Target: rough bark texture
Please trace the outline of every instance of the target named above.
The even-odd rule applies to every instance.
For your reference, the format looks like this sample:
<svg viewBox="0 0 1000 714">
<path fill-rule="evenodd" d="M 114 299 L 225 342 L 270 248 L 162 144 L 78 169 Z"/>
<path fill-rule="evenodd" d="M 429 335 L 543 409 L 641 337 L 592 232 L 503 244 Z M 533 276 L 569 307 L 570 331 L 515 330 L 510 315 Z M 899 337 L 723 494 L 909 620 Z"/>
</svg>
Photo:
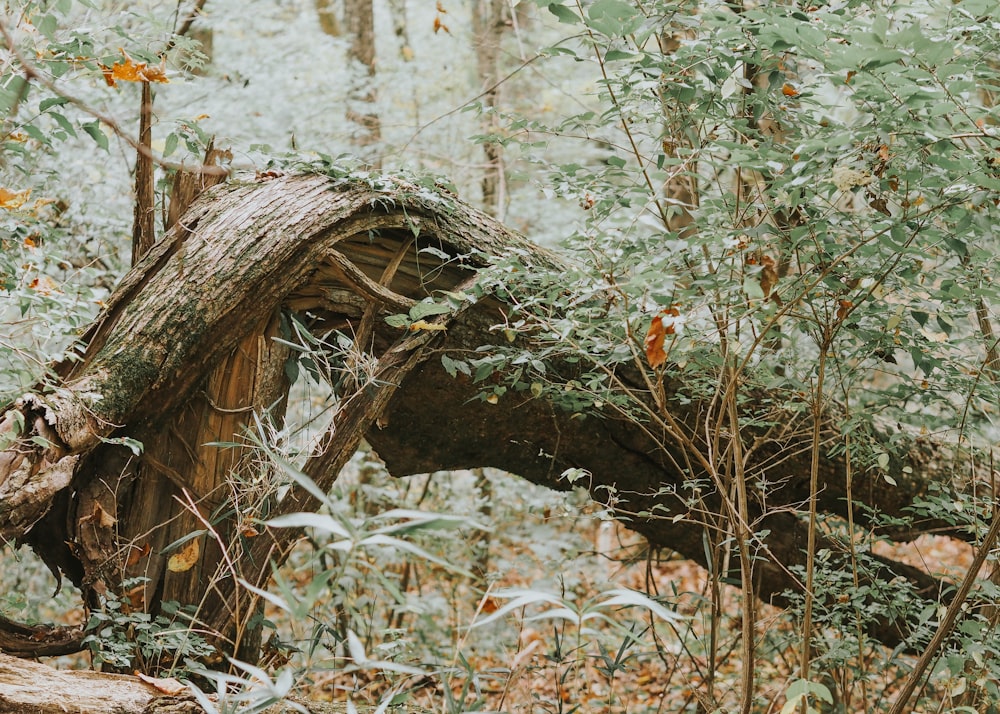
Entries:
<svg viewBox="0 0 1000 714">
<path fill-rule="evenodd" d="M 204 711 L 191 694 L 168 695 L 149 682 L 143 681 L 139 677 L 86 671 L 58 671 L 46 665 L 0 654 L 0 714 L 65 714 L 70 711 L 76 714 L 200 714 Z M 296 704 L 312 714 L 346 714 L 351 711 L 346 703 L 329 703 L 294 700 Z M 266 710 L 267 714 L 282 714 L 302 711 L 290 705 L 276 705 Z M 411 706 L 389 709 L 396 714 L 427 711 Z M 375 707 L 361 704 L 356 706 L 356 710 L 365 714 L 375 711 Z M 174 687 L 177 682 L 163 682 L 160 687 Z"/>
<path fill-rule="evenodd" d="M 504 320 L 505 303 L 490 294 L 434 318 L 445 330 L 401 330 L 382 320 L 441 290 L 469 290 L 479 269 L 512 250 L 534 269 L 559 267 L 558 259 L 451 197 L 393 179 L 349 182 L 315 175 L 279 177 L 211 189 L 126 277 L 83 339 L 80 359 L 58 366 L 59 382 L 23 396 L 5 416 L 0 428 L 11 433 L 20 420 L 26 427 L 15 444 L 0 454 L 0 537 L 30 544 L 52 566 L 81 586 L 90 601 L 138 570 L 152 578 L 132 607 L 149 609 L 166 593 L 200 607 L 199 618 L 224 647 L 239 648 L 242 629 L 257 605 L 252 595 L 235 589 L 235 576 L 263 585 L 270 560 L 281 562 L 294 534 L 285 529 L 257 534 L 239 526 L 247 519 L 313 507 L 309 494 L 295 489 L 280 502 L 241 503 L 241 493 L 217 479 L 241 456 L 196 444 L 162 454 L 155 440 L 171 432 L 234 436 L 243 425 L 248 406 L 259 409 L 284 395 L 273 339 L 280 310 L 296 311 L 320 334 L 336 328 L 354 337 L 375 358 L 368 378 L 341 384 L 341 407 L 326 438 L 303 467 L 321 488 L 327 489 L 364 435 L 396 476 L 455 468 L 496 466 L 553 489 L 569 487 L 559 476 L 568 467 L 585 468 L 593 497 L 610 502 L 620 518 L 658 547 L 670 548 L 704 565 L 717 536 L 700 515 L 725 513 L 725 493 L 707 487 L 693 505 L 685 483 L 705 476 L 697 465 L 698 436 L 681 448 L 675 434 L 614 414 L 573 414 L 543 398 L 507 396 L 495 405 L 476 398 L 482 386 L 444 372 L 439 355 L 459 357 L 504 338 L 493 329 Z M 788 567 L 803 564 L 807 530 L 796 512 L 809 497 L 808 412 L 792 410 L 776 416 L 777 428 L 740 435 L 752 457 L 745 469 L 770 483 L 766 502 L 755 502 L 750 517 L 759 533 L 755 587 L 760 598 L 782 603 L 784 591 L 802 588 Z M 898 515 L 933 482 L 952 484 L 950 452 L 929 442 L 916 442 L 906 458 L 889 466 L 898 488 L 885 489 L 876 473 L 853 472 L 854 497 L 884 514 Z M 165 570 L 161 546 L 199 527 L 203 551 L 216 547 L 230 569 L 224 576 L 212 569 Z M 841 457 L 829 456 L 820 468 L 819 510 L 845 516 L 846 470 Z M 885 561 L 870 582 L 884 588 L 897 575 L 909 580 L 931 601 L 944 585 L 918 569 Z M 705 404 L 669 401 L 673 419 L 692 435 L 705 434 Z M 148 519 L 161 500 L 180 496 L 194 519 L 180 528 Z M 906 634 L 906 623 L 886 617 L 871 628 L 885 643 L 897 643 Z M 246 380 L 214 381 L 244 360 L 271 367 Z M 156 464 L 106 439 L 125 437 L 149 440 Z M 892 535 L 906 539 L 925 529 L 947 530 L 947 524 L 928 520 Z M 626 370 L 617 376 L 643 396 L 642 381 Z M 835 412 L 831 412 L 824 443 L 839 439 Z M 565 363 L 558 376 L 569 384 L 579 367 Z M 146 489 L 152 471 L 163 477 Z M 821 535 L 819 547 L 838 548 Z M 856 521 L 873 526 L 859 510 Z"/>
<path fill-rule="evenodd" d="M 509 24 L 509 6 L 505 0 L 477 0 L 472 7 L 472 23 L 475 42 L 477 68 L 483 89 L 482 98 L 483 125 L 484 133 L 498 135 L 500 131 L 499 111 L 500 97 L 499 57 L 503 35 Z M 482 143 L 485 161 L 483 178 L 481 183 L 483 206 L 487 212 L 503 221 L 507 200 L 505 169 L 502 146 L 499 141 L 486 140 Z"/>
<path fill-rule="evenodd" d="M 375 22 L 372 0 L 346 0 L 344 11 L 346 31 L 351 38 L 347 59 L 357 65 L 358 73 L 353 77 L 348 96 L 347 118 L 356 128 L 353 139 L 359 153 L 372 167 L 379 168 L 381 161 L 379 144 L 381 141 L 381 124 L 376 105 L 378 97 L 375 80 L 376 70 Z"/>
</svg>

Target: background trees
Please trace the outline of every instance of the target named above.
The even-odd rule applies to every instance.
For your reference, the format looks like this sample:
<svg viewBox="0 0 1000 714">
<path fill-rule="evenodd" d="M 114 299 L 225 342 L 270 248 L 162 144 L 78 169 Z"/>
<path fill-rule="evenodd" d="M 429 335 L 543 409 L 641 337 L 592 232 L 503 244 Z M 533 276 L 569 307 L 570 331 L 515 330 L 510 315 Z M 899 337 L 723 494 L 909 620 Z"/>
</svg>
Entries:
<svg viewBox="0 0 1000 714">
<path fill-rule="evenodd" d="M 458 3 L 407 11 L 409 59 L 395 47 L 398 4 L 375 5 L 375 41 L 384 43 L 372 80 L 384 167 L 431 168 L 447 175 L 464 194 L 506 209 L 512 225 L 539 239 L 565 238 L 571 263 L 551 275 L 513 250 L 489 277 L 511 306 L 490 350 L 448 357 L 443 369 L 473 381 L 484 404 L 545 399 L 582 415 L 608 409 L 648 432 L 635 457 L 666 463 L 687 479 L 630 515 L 686 533 L 709 569 L 705 678 L 698 691 L 706 709 L 717 705 L 724 579 L 759 588 L 774 534 L 802 533 L 787 552 L 805 555 L 787 577 L 804 583 L 803 595 L 787 597 L 800 620 L 795 673 L 805 683 L 788 694 L 869 698 L 870 674 L 869 617 L 908 611 L 931 632 L 939 614 L 900 586 L 888 598 L 877 587 L 879 538 L 909 539 L 930 528 L 977 542 L 992 511 L 989 483 L 996 348 L 992 317 L 996 175 L 994 7 L 987 3 L 897 5 L 701 5 L 595 0 L 518 6 L 496 56 L 461 40 L 491 23 Z M 19 4 L 5 27 L 15 48 L 4 67 L 7 240 L 3 254 L 11 338 L 1 345 L 11 397 L 38 381 L 73 329 L 88 319 L 87 301 L 103 298 L 126 258 L 118 246 L 131 217 L 125 174 L 134 154 L 108 138 L 138 107 L 135 88 L 102 89 L 100 67 L 130 58 L 157 66 L 162 51 L 176 67 L 193 47 L 169 33 L 174 16 L 121 14 L 65 2 Z M 208 78 L 158 87 L 155 152 L 175 161 L 185 150 L 200 160 L 210 134 L 227 135 L 237 168 L 292 147 L 335 155 L 355 141 L 348 127 L 317 134 L 315 126 L 341 121 L 343 96 L 328 73 L 347 49 L 319 33 L 311 5 L 289 3 L 260 10 L 287 37 L 311 27 L 317 38 L 246 60 L 247 41 L 226 43 L 225 33 L 248 33 L 246 18 L 219 5 L 205 7 L 218 42 Z M 987 662 L 993 614 L 982 609 L 964 624 L 959 639 L 941 648 L 937 697 L 948 705 L 989 700 L 996 680 Z M 748 605 L 739 622 L 745 661 L 760 661 L 760 626 Z M 603 499 L 611 508 L 656 492 L 653 481 L 636 496 L 609 482 Z M 739 704 L 750 711 L 762 689 L 745 666 Z M 104 143 L 122 158 L 118 172 L 93 157 Z M 469 100 L 484 116 L 445 112 Z M 486 170 L 481 150 L 459 139 L 484 133 Z M 569 470 L 567 481 L 588 484 L 593 474 Z M 512 72 L 497 103 L 492 85 Z M 266 141 L 278 150 L 254 151 L 249 143 Z M 67 185 L 67 173 L 92 179 Z"/>
</svg>

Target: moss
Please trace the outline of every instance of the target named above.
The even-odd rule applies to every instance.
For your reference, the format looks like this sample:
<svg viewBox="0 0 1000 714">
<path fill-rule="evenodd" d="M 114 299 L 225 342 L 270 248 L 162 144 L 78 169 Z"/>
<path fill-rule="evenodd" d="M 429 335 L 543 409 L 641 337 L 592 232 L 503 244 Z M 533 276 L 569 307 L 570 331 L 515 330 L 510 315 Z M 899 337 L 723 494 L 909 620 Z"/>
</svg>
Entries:
<svg viewBox="0 0 1000 714">
<path fill-rule="evenodd" d="M 148 389 L 160 372 L 160 368 L 151 351 L 135 347 L 119 349 L 107 362 L 105 369 L 107 375 L 102 391 L 103 398 L 95 406 L 95 410 L 101 418 L 117 424 L 124 423 L 133 411 L 135 404 Z"/>
</svg>

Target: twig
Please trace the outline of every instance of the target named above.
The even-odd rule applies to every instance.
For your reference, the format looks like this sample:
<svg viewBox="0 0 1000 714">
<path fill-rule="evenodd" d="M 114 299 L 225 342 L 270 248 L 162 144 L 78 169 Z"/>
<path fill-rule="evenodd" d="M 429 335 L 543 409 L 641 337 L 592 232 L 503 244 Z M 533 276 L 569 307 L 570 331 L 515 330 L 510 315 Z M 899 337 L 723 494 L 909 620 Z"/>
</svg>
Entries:
<svg viewBox="0 0 1000 714">
<path fill-rule="evenodd" d="M 4 22 L 0 20 L 0 33 L 3 37 L 8 49 L 23 69 L 26 81 L 33 80 L 54 94 L 64 99 L 108 127 L 116 136 L 142 155 L 148 156 L 156 165 L 168 170 L 182 170 L 203 175 L 226 176 L 229 172 L 224 167 L 203 165 L 195 167 L 167 160 L 158 156 L 124 131 L 116 120 L 92 107 L 84 101 L 64 91 L 24 58 L 17 48 L 13 37 Z"/>
<path fill-rule="evenodd" d="M 952 631 L 979 573 L 1000 533 L 1000 509 L 995 508 L 991 525 L 967 572 L 965 577 L 941 621 L 937 630 L 923 653 L 918 660 L 903 686 L 893 706 L 888 714 L 903 714 L 926 669 L 939 654 L 938 650 Z"/>
</svg>

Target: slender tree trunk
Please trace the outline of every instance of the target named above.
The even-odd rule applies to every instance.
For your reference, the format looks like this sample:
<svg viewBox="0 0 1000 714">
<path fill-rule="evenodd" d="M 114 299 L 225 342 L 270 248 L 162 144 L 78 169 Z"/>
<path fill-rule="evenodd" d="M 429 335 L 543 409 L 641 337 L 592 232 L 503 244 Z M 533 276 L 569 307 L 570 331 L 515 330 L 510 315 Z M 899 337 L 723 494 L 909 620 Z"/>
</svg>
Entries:
<svg viewBox="0 0 1000 714">
<path fill-rule="evenodd" d="M 483 90 L 483 130 L 490 135 L 498 135 L 501 127 L 498 112 L 500 108 L 499 59 L 502 39 L 509 24 L 509 6 L 507 0 L 474 0 L 472 7 L 472 21 L 478 73 Z M 484 175 L 481 182 L 484 209 L 499 220 L 503 221 L 507 202 L 507 188 L 502 145 L 497 141 L 487 139 L 482 144 L 485 158 Z"/>
<path fill-rule="evenodd" d="M 361 157 L 374 168 L 381 167 L 381 123 L 376 107 L 378 96 L 375 82 L 376 72 L 376 56 L 373 0 L 345 0 L 345 29 L 351 40 L 347 59 L 356 66 L 348 99 L 347 119 L 355 126 L 354 142 Z"/>
<path fill-rule="evenodd" d="M 147 253 L 155 241 L 155 213 L 154 168 L 151 145 L 152 141 L 152 122 L 153 102 L 150 82 L 144 80 L 141 84 L 140 123 L 138 141 L 139 148 L 136 162 L 134 195 L 135 193 L 132 245 L 132 261 L 133 265 Z"/>
</svg>

